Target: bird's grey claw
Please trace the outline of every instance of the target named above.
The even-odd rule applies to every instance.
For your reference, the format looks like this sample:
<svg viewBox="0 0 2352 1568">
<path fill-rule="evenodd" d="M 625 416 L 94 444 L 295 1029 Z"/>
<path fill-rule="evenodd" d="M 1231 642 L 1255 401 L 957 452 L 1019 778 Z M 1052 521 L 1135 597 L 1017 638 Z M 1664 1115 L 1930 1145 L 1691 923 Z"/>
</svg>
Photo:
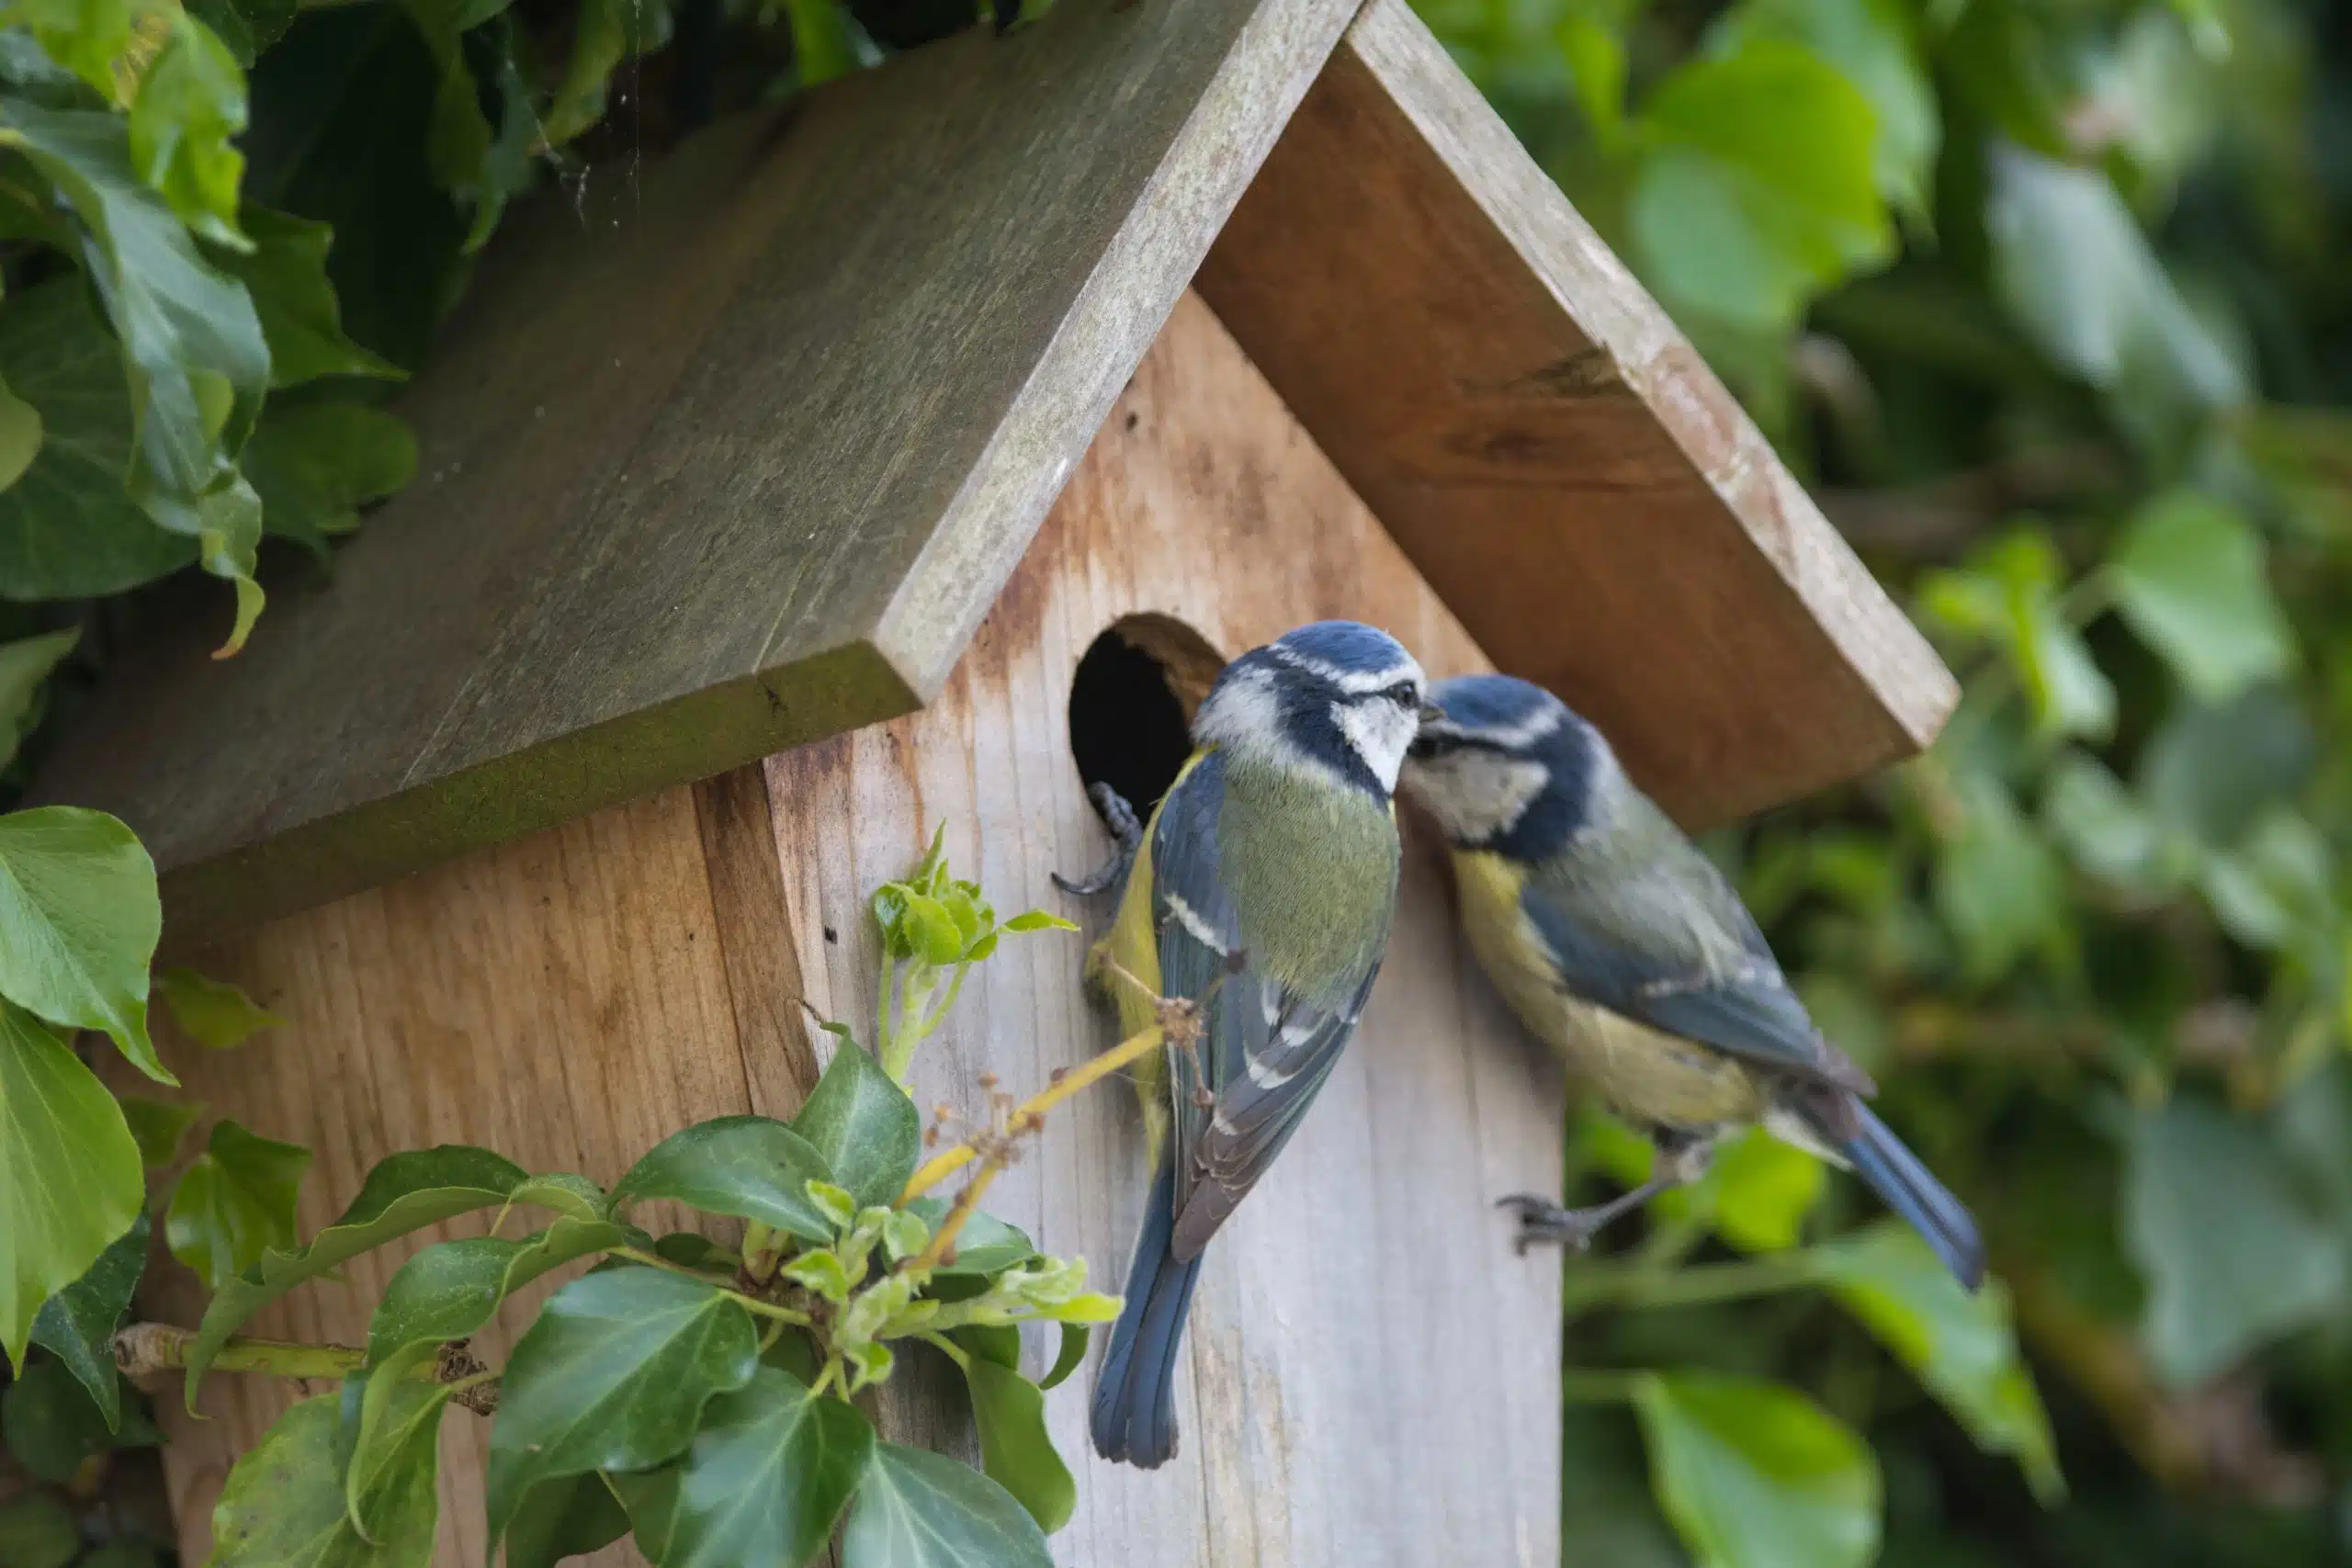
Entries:
<svg viewBox="0 0 2352 1568">
<path fill-rule="evenodd" d="M 1143 835 L 1141 822 L 1131 804 L 1107 783 L 1098 782 L 1089 787 L 1088 795 L 1117 846 L 1111 860 L 1094 874 L 1080 880 L 1070 880 L 1057 872 L 1049 873 L 1050 878 L 1060 890 L 1074 897 L 1091 897 L 1123 884 L 1140 848 Z"/>
<path fill-rule="evenodd" d="M 1522 1257 L 1531 1247 L 1541 1244 L 1562 1246 L 1579 1252 L 1587 1250 L 1600 1226 L 1590 1213 L 1568 1209 L 1555 1201 L 1531 1193 L 1511 1194 L 1498 1201 L 1497 1207 L 1513 1209 L 1520 1218 L 1520 1230 L 1514 1240 L 1515 1250 Z"/>
</svg>

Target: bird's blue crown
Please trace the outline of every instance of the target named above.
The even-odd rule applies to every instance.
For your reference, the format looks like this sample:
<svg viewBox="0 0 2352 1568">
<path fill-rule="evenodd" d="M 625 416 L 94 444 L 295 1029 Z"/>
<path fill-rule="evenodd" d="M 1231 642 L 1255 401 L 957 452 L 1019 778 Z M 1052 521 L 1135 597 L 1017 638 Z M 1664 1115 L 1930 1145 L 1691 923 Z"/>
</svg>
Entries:
<svg viewBox="0 0 2352 1568">
<path fill-rule="evenodd" d="M 1202 704 L 1193 727 L 1197 742 L 1255 750 L 1281 765 L 1308 766 L 1385 798 L 1394 788 L 1396 769 L 1418 725 L 1426 677 L 1410 653 L 1390 635 L 1359 623 L 1334 620 L 1301 626 L 1231 662 Z"/>
<path fill-rule="evenodd" d="M 1538 860 L 1558 852 L 1594 815 L 1594 793 L 1611 761 L 1607 742 L 1594 728 L 1551 693 L 1527 681 L 1503 675 L 1473 675 L 1441 682 L 1430 689 L 1430 700 L 1444 716 L 1423 726 L 1411 751 L 1416 761 L 1433 763 L 1450 752 L 1480 751 L 1503 763 L 1532 764 L 1542 769 L 1542 780 L 1512 818 L 1481 845 L 1515 859 Z"/>
</svg>

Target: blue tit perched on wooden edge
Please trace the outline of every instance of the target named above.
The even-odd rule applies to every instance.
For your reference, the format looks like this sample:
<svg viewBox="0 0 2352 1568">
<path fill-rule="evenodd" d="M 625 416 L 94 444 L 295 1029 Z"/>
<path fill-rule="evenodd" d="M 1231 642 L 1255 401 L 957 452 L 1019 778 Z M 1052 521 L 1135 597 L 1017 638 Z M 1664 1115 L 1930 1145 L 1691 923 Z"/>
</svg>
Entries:
<svg viewBox="0 0 2352 1568">
<path fill-rule="evenodd" d="M 1397 893 L 1400 856 L 1392 795 L 1404 754 L 1429 710 L 1420 666 L 1386 633 L 1337 620 L 1302 626 L 1228 664 L 1203 701 L 1191 727 L 1195 749 L 1142 831 L 1114 923 L 1090 960 L 1090 974 L 1114 997 L 1129 1036 L 1157 1021 L 1155 997 L 1106 973 L 1112 962 L 1154 993 L 1198 1004 L 1198 1037 L 1189 1049 L 1174 1043 L 1137 1071 L 1154 1182 L 1091 1410 L 1092 1442 L 1104 1458 L 1155 1469 L 1176 1450 L 1173 1368 L 1204 1247 L 1282 1151 L 1349 1041 L 1385 954 Z M 1119 803 L 1097 795 L 1115 830 Z"/>
<path fill-rule="evenodd" d="M 1617 1111 L 1649 1130 L 1659 1155 L 1652 1180 L 1612 1202 L 1584 1212 L 1520 1195 L 1523 1237 L 1585 1245 L 1599 1229 L 1664 1189 L 1696 1179 L 1723 1133 L 1759 1122 L 1775 1136 L 1854 1170 L 1972 1291 L 1984 1273 L 1984 1246 L 1973 1217 L 1862 1102 L 1876 1090 L 1868 1076 L 1820 1035 L 1732 886 L 1663 812 L 1628 781 L 1604 737 L 1545 690 L 1512 677 L 1474 676 L 1440 683 L 1430 695 L 1442 716 L 1425 723 L 1401 775 L 1404 793 L 1433 816 L 1451 841 L 1464 931 L 1481 964 L 1521 1020 Z"/>
</svg>

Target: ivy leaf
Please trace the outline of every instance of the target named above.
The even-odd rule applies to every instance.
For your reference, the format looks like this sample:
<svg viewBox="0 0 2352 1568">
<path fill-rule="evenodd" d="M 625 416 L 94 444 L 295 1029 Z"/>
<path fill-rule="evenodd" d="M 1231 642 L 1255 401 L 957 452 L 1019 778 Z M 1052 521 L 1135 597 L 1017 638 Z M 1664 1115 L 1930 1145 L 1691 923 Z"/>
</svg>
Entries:
<svg viewBox="0 0 2352 1568">
<path fill-rule="evenodd" d="M 150 1172 L 169 1167 L 178 1156 L 179 1148 L 187 1134 L 206 1109 L 201 1101 L 166 1101 L 142 1097 L 119 1096 L 119 1109 L 138 1147 L 143 1168 Z"/>
<path fill-rule="evenodd" d="M 0 315 L 0 378 L 40 412 L 47 437 L 17 484 L 0 492 L 0 594 L 17 601 L 108 596 L 196 562 L 196 542 L 157 527 L 127 493 L 124 479 L 132 457 L 132 420 L 117 344 L 90 309 L 80 279 L 65 276 L 9 298 Z"/>
<path fill-rule="evenodd" d="M 1966 637 L 1993 643 L 2006 653 L 2032 703 L 2038 725 L 2047 733 L 2106 739 L 2112 734 L 2116 716 L 2116 694 L 2077 630 L 2060 607 L 2058 592 L 2064 568 L 2055 546 L 2044 530 L 2020 527 L 1973 555 L 1967 567 L 1930 574 L 1922 586 L 1922 609 L 1930 618 Z"/>
<path fill-rule="evenodd" d="M 329 1393 L 295 1404 L 234 1466 L 215 1506 L 212 1521 L 214 1550 L 207 1568 L 274 1568 L 293 1563 L 325 1568 L 429 1568 L 438 1520 L 437 1485 L 432 1453 L 421 1449 L 379 1478 L 378 1544 L 363 1540 L 345 1514 L 345 1490 L 337 1442 L 342 1398 Z"/>
<path fill-rule="evenodd" d="M 807 1194 L 806 1182 L 833 1179 L 822 1155 L 791 1127 L 770 1119 L 742 1115 L 715 1119 L 675 1134 L 641 1157 L 613 1190 L 616 1207 L 650 1199 L 671 1199 L 707 1213 L 759 1221 L 820 1246 L 833 1239 L 832 1228 Z"/>
<path fill-rule="evenodd" d="M 915 1168 L 921 1149 L 922 1116 L 910 1098 L 869 1054 L 851 1040 L 840 1043 L 820 1082 L 791 1123 L 794 1131 L 805 1137 L 857 1207 L 893 1203 Z"/>
<path fill-rule="evenodd" d="M 92 1398 L 109 1433 L 121 1426 L 120 1380 L 112 1350 L 113 1337 L 144 1270 L 151 1231 L 150 1219 L 142 1210 L 130 1229 L 109 1245 L 89 1269 L 42 1304 L 31 1325 L 31 1343 L 53 1352 L 58 1364 L 68 1369 Z"/>
<path fill-rule="evenodd" d="M 340 307 L 327 267 L 334 236 L 331 225 L 250 205 L 243 209 L 243 222 L 253 245 L 247 253 L 224 258 L 223 265 L 247 285 L 269 354 L 271 388 L 283 389 L 322 377 L 344 375 L 401 378 L 406 372 L 351 340 L 343 330 Z"/>
<path fill-rule="evenodd" d="M 165 1216 L 166 1239 L 173 1256 L 196 1271 L 210 1290 L 217 1291 L 272 1250 L 292 1247 L 296 1236 L 295 1213 L 300 1186 L 312 1157 L 308 1148 L 255 1135 L 232 1120 L 223 1119 L 213 1126 L 206 1153 L 199 1155 L 177 1182 Z"/>
<path fill-rule="evenodd" d="M 566 1215 L 543 1231 L 519 1240 L 490 1236 L 454 1240 L 427 1247 L 404 1262 L 387 1284 L 371 1318 L 368 1346 L 369 1365 L 380 1368 L 404 1348 L 467 1337 L 489 1323 L 502 1302 L 532 1280 L 566 1262 L 641 1240 L 639 1234 L 606 1220 L 586 1220 Z"/>
<path fill-rule="evenodd" d="M 1080 1323 L 1066 1322 L 1060 1325 L 1060 1339 L 1057 1358 L 1047 1373 L 1036 1385 L 1042 1390 L 1051 1390 L 1068 1379 L 1084 1360 L 1091 1336 L 1090 1325 Z"/>
<path fill-rule="evenodd" d="M 25 27 L 51 60 L 80 78 L 111 103 L 121 101 L 123 96 L 116 70 L 118 60 L 132 43 L 132 9 L 128 0 L 19 0 L 8 7 L 8 22 Z"/>
<path fill-rule="evenodd" d="M 21 1369 L 37 1315 L 48 1299 L 79 1280 L 141 1216 L 144 1196 L 138 1149 L 104 1085 L 45 1024 L 16 1006 L 0 1004 L 0 1124 L 8 1130 L 0 1142 L 0 1343 L 12 1365 Z"/>
<path fill-rule="evenodd" d="M 741 1564 L 800 1565 L 821 1550 L 865 1472 L 876 1445 L 873 1428 L 854 1405 L 812 1395 L 803 1382 L 776 1368 L 763 1365 L 744 1389 L 712 1398 L 684 1461 L 652 1474 L 631 1507 L 640 1549 L 664 1568 L 735 1568 Z"/>
<path fill-rule="evenodd" d="M 2070 750 L 2053 762 L 2044 785 L 2041 815 L 2081 870 L 2108 883 L 2152 895 L 2161 895 L 2178 887 L 2191 859 L 2185 846 L 2098 760 Z"/>
<path fill-rule="evenodd" d="M 111 1448 L 107 1419 L 66 1364 L 55 1357 L 43 1357 L 25 1368 L 0 1393 L 0 1432 L 9 1454 L 36 1480 L 57 1485 L 70 1481 L 88 1459 Z"/>
<path fill-rule="evenodd" d="M 2285 674 L 2295 658 L 2294 635 L 2270 588 L 2263 540 L 2249 522 L 2230 508 L 2190 491 L 2174 491 L 2153 500 L 2136 513 L 2115 547 L 2107 566 L 2119 611 L 2143 640 L 2163 656 L 2193 696 L 2208 704 L 2229 701 L 2252 685 Z"/>
<path fill-rule="evenodd" d="M 0 491 L 16 484 L 38 456 L 44 442 L 44 428 L 40 411 L 0 381 Z"/>
<path fill-rule="evenodd" d="M 2290 695 L 2274 688 L 2257 688 L 2220 705 L 2187 705 L 2176 709 L 2143 749 L 2135 781 L 2140 795 L 2163 821 L 2210 846 L 2235 845 L 2270 811 L 2291 799 L 2312 775 L 2317 755 L 2317 740 L 2310 720 Z"/>
<path fill-rule="evenodd" d="M 1973 984 L 1989 984 L 2009 972 L 2029 951 L 2052 939 L 2062 926 L 2066 908 L 2063 873 L 2050 847 L 2031 829 L 1998 780 L 1969 773 L 1955 780 L 1964 811 L 1956 831 L 1939 846 L 1933 892 L 1937 907 L 1958 944 L 1965 974 Z"/>
<path fill-rule="evenodd" d="M 1827 1180 L 1820 1162 L 1811 1156 L 1756 1129 L 1732 1143 L 1712 1161 L 1707 1179 L 1712 1198 L 1713 1228 L 1730 1244 L 1749 1251 L 1781 1251 L 1797 1245 L 1804 1220 L 1818 1201 Z"/>
<path fill-rule="evenodd" d="M 1001 929 L 1006 932 L 1023 933 L 1047 930 L 1074 931 L 1080 929 L 1074 922 L 1042 910 L 1030 910 L 1004 921 Z"/>
<path fill-rule="evenodd" d="M 1875 1559 L 1880 1540 L 1881 1480 L 1873 1455 L 1853 1433 L 1793 1390 L 1757 1380 L 1689 1371 L 1640 1375 L 1634 1404 L 1649 1454 L 1657 1502 L 1701 1568 L 1863 1568 Z"/>
<path fill-rule="evenodd" d="M 656 51 L 668 42 L 673 26 L 668 0 L 584 0 L 579 11 L 572 52 L 544 121 L 542 138 L 548 147 L 561 147 L 604 117 L 608 83 L 616 68 L 627 58 Z"/>
<path fill-rule="evenodd" d="M 198 17 L 181 9 L 173 14 L 169 39 L 141 78 L 128 119 L 130 160 L 142 180 L 164 197 L 190 230 L 202 238 L 240 251 L 250 243 L 235 224 L 243 159 L 232 141 L 248 123 L 244 76 L 232 51 Z"/>
<path fill-rule="evenodd" d="M 1022 1505 L 994 1481 L 956 1461 L 929 1451 L 878 1442 L 849 1517 L 842 1541 L 842 1568 L 1052 1568 L 1044 1535 Z"/>
<path fill-rule="evenodd" d="M 402 1515 L 409 1505 L 409 1480 L 420 1467 L 428 1477 L 435 1473 L 441 1421 L 455 1391 L 444 1384 L 381 1375 L 368 1380 L 363 1391 L 357 1428 L 345 1470 L 345 1518 L 363 1540 L 379 1543 L 398 1537 Z"/>
<path fill-rule="evenodd" d="M 79 627 L 0 643 L 0 767 L 13 760 L 19 745 L 40 721 L 48 678 L 80 640 Z"/>
<path fill-rule="evenodd" d="M 285 1020 L 259 1007 L 235 984 L 209 979 L 187 965 L 166 968 L 156 979 L 167 1008 L 178 1027 L 199 1044 L 217 1051 L 237 1048 L 257 1032 L 283 1025 Z"/>
<path fill-rule="evenodd" d="M 1046 1422 L 1042 1390 L 1016 1371 L 984 1356 L 971 1355 L 963 1367 L 973 1406 L 985 1472 L 1015 1498 L 1047 1535 L 1063 1528 L 1076 1509 L 1076 1483 L 1053 1445 Z"/>
<path fill-rule="evenodd" d="M 2130 1144 L 2122 1217 L 2124 1239 L 2148 1286 L 2143 1336 L 2158 1373 L 2176 1387 L 2192 1387 L 2285 1331 L 2340 1314 L 2352 1276 L 2344 1233 L 2308 1203 L 2277 1145 L 2254 1127 L 2203 1101 L 2183 1097 L 2139 1119 Z"/>
<path fill-rule="evenodd" d="M 539 1483 L 527 1493 L 509 1526 L 504 1543 L 504 1568 L 551 1568 L 562 1559 L 596 1551 L 628 1534 L 630 1519 L 601 1474 L 591 1472 Z"/>
<path fill-rule="evenodd" d="M 1936 98 L 1922 62 L 1909 13 L 1900 0 L 1744 0 L 1718 20 L 1709 34 L 1710 53 L 1729 54 L 1751 39 L 1779 39 L 1804 47 L 1838 70 L 1870 104 L 1875 127 L 1873 167 L 1880 192 L 1908 216 L 1925 221 L 1929 215 L 1932 177 L 1942 130 Z"/>
<path fill-rule="evenodd" d="M 1834 1295 L 1902 1361 L 1987 1451 L 2013 1456 L 2043 1505 L 2055 1507 L 2066 1494 L 2046 1413 L 2017 1344 L 2007 1292 L 1995 1279 L 1973 1294 L 1960 1287 L 1923 1240 L 1906 1226 L 1888 1221 L 1833 1240 L 1813 1253 L 1815 1267 Z"/>
<path fill-rule="evenodd" d="M 152 1079 L 177 1085 L 156 1057 L 146 1024 L 148 970 L 160 932 L 160 906 L 153 861 L 128 828 L 107 814 L 76 807 L 45 807 L 0 816 L 0 995 L 56 1025 L 101 1030 Z"/>
<path fill-rule="evenodd" d="M 208 265 L 172 209 L 138 181 L 132 169 L 126 129 L 119 117 L 96 111 L 52 111 L 16 99 L 0 99 L 0 144 L 19 150 L 75 211 L 89 232 L 83 256 L 116 330 L 133 400 L 138 453 L 130 491 L 160 525 L 191 536 L 225 528 L 221 515 L 200 505 L 233 481 L 232 456 L 249 433 L 269 380 L 268 355 L 253 304 L 243 287 Z"/>
<path fill-rule="evenodd" d="M 954 1247 L 954 1260 L 933 1269 L 938 1276 L 975 1276 L 998 1274 L 1038 1255 L 1032 1241 L 1023 1231 L 984 1212 L 975 1210 L 957 1234 Z M 906 1206 L 935 1232 L 951 1206 L 946 1200 L 926 1197 L 914 1200 Z"/>
<path fill-rule="evenodd" d="M 557 1292 L 516 1346 L 505 1370 L 499 1415 L 492 1431 L 486 1504 L 492 1543 L 503 1535 L 526 1493 L 542 1482 L 596 1470 L 640 1471 L 663 1463 L 688 1447 L 707 1403 L 750 1383 L 758 1364 L 758 1336 L 748 1311 L 710 1283 L 673 1273 L 638 1267 L 588 1274 Z"/>
<path fill-rule="evenodd" d="M 0 1506 L 0 1562 L 10 1568 L 67 1568 L 82 1552 L 80 1530 L 64 1506 L 52 1493 L 39 1491 Z"/>
<path fill-rule="evenodd" d="M 243 465 L 262 500 L 264 525 L 268 533 L 296 540 L 324 558 L 331 540 L 357 528 L 359 506 L 394 494 L 413 480 L 417 461 L 416 442 L 406 423 L 395 414 L 343 398 L 269 406 L 245 451 Z"/>
<path fill-rule="evenodd" d="M 521 1168 L 489 1151 L 466 1145 L 441 1145 L 431 1149 L 401 1152 L 380 1162 L 369 1172 L 358 1195 L 337 1221 L 300 1249 L 271 1252 L 214 1293 L 188 1350 L 186 1396 L 192 1410 L 201 1376 L 226 1340 L 256 1311 L 300 1283 L 325 1273 L 345 1260 L 392 1238 L 465 1212 L 502 1203 L 531 1179 Z"/>
<path fill-rule="evenodd" d="M 293 21 L 298 8 L 294 0 L 191 0 L 186 8 L 216 34 L 240 66 L 251 69 L 259 54 L 279 39 Z"/>
<path fill-rule="evenodd" d="M 1894 239 L 1873 172 L 1875 136 L 1871 106 L 1839 72 L 1805 50 L 1777 39 L 1758 38 L 1723 57 L 1695 61 L 1671 73 L 1652 95 L 1637 130 L 1644 147 L 1627 213 L 1648 276 L 1665 296 L 1702 314 L 1752 333 L 1784 332 L 1810 297 L 1890 255 Z"/>
</svg>

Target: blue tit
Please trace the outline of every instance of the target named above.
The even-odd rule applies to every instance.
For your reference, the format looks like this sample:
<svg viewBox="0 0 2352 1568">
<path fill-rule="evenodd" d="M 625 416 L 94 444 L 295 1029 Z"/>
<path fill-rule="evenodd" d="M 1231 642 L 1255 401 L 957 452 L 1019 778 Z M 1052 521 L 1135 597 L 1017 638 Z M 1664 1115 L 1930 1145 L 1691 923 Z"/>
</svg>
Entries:
<svg viewBox="0 0 2352 1568">
<path fill-rule="evenodd" d="M 1423 725 L 1402 774 L 1403 793 L 1430 812 L 1450 840 L 1465 933 L 1481 964 L 1521 1020 L 1620 1114 L 1649 1130 L 1659 1155 L 1651 1182 L 1612 1202 L 1582 1212 L 1520 1195 L 1523 1237 L 1585 1245 L 1600 1228 L 1666 1188 L 1697 1179 L 1716 1140 L 1728 1131 L 1759 1123 L 1777 1137 L 1855 1171 L 1972 1291 L 1985 1269 L 1983 1244 L 1973 1217 L 1862 1102 L 1875 1085 L 1815 1026 L 1738 896 L 1711 862 L 1627 778 L 1604 737 L 1547 691 L 1515 678 L 1478 675 L 1440 683 L 1430 695 L 1443 716 Z"/>
<path fill-rule="evenodd" d="M 1231 662 L 1204 699 L 1191 728 L 1195 750 L 1142 830 L 1114 922 L 1090 961 L 1091 976 L 1116 998 L 1125 1032 L 1132 1035 L 1157 1021 L 1156 996 L 1194 1003 L 1198 1033 L 1189 1046 L 1177 1042 L 1136 1072 L 1154 1180 L 1091 1413 L 1092 1442 L 1104 1458 L 1151 1469 L 1167 1461 L 1177 1445 L 1173 1382 L 1177 1349 L 1205 1246 L 1279 1155 L 1351 1038 L 1385 953 L 1398 887 L 1400 855 L 1392 796 L 1406 750 L 1430 710 L 1420 667 L 1398 642 L 1368 626 L 1333 621 L 1301 627 Z"/>
</svg>

